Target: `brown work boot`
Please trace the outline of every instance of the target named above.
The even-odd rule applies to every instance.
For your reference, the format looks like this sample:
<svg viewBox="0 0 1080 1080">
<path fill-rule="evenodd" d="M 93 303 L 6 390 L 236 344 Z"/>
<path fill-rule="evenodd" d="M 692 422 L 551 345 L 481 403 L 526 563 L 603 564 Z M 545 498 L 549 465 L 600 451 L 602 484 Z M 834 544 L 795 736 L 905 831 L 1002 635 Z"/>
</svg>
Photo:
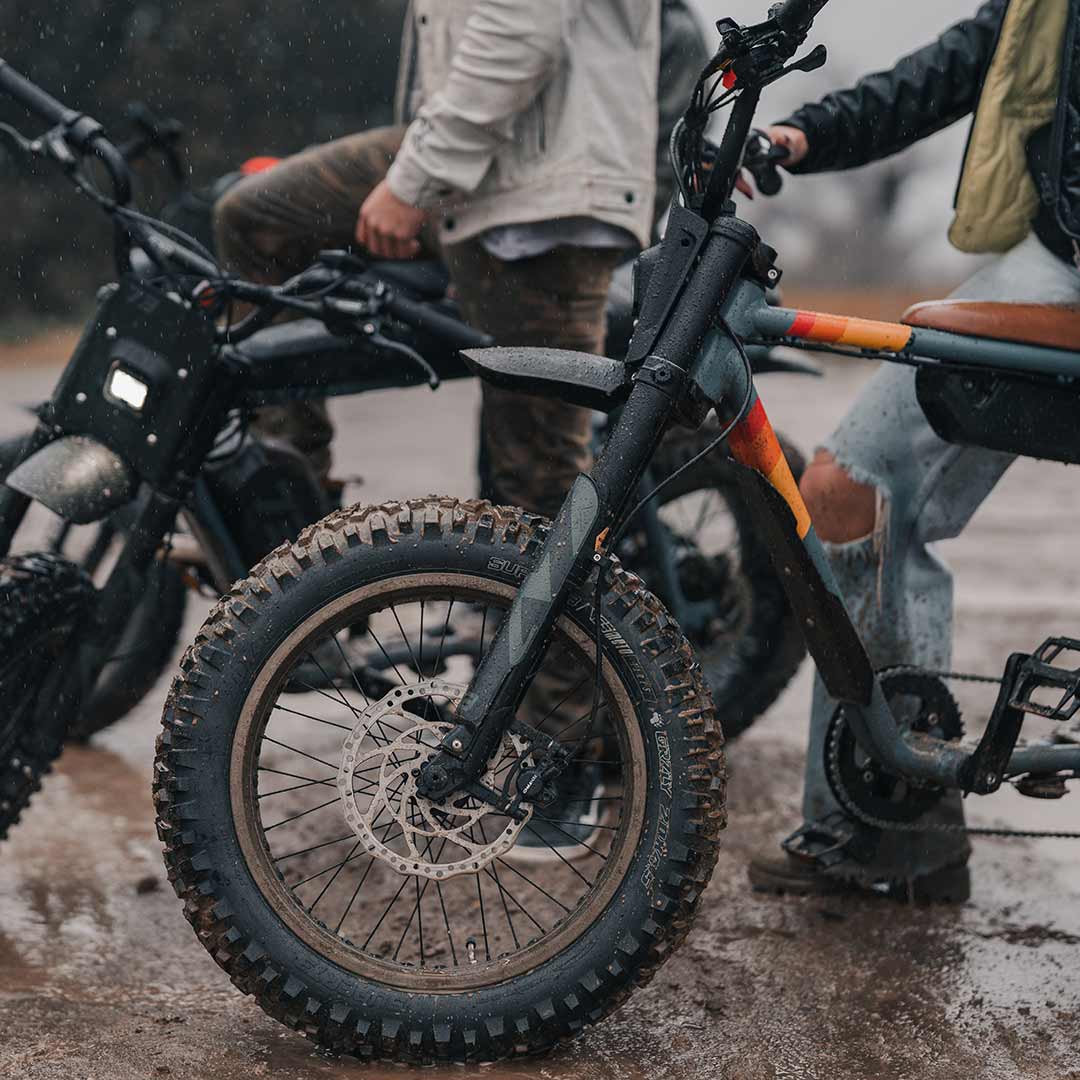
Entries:
<svg viewBox="0 0 1080 1080">
<path fill-rule="evenodd" d="M 967 863 L 946 867 L 905 882 L 865 885 L 828 874 L 813 860 L 799 858 L 784 851 L 773 855 L 755 857 L 748 865 L 748 877 L 754 891 L 780 896 L 822 896 L 848 893 L 876 895 L 916 903 L 965 903 L 971 896 L 970 872 Z"/>
</svg>

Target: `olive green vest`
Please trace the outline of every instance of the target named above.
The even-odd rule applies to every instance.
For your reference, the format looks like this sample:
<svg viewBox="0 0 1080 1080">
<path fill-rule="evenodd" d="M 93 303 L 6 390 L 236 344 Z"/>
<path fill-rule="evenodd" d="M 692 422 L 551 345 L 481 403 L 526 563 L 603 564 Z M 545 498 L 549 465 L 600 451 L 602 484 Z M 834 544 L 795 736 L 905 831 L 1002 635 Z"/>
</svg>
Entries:
<svg viewBox="0 0 1080 1080">
<path fill-rule="evenodd" d="M 1038 204 L 1038 194 L 1027 167 L 1026 144 L 1031 133 L 1053 120 L 1057 99 L 1069 0 L 1012 0 L 1006 11 L 999 40 L 980 97 L 957 196 L 955 218 L 949 233 L 950 242 L 961 251 L 975 253 L 1008 251 L 1028 235 Z"/>
</svg>

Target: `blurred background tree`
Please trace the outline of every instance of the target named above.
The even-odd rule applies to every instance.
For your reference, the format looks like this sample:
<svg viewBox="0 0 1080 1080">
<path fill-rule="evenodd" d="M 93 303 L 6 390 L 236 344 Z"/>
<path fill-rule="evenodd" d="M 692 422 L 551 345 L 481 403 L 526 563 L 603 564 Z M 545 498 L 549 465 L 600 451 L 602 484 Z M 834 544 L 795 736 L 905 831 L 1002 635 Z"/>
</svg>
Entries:
<svg viewBox="0 0 1080 1080">
<path fill-rule="evenodd" d="M 142 101 L 159 114 L 182 120 L 187 132 L 185 146 L 194 183 L 204 182 L 255 154 L 281 154 L 390 120 L 405 0 L 319 0 L 318 4 L 283 0 L 85 0 L 5 0 L 0 6 L 0 56 L 65 102 L 101 119 L 114 136 L 124 133 L 124 109 L 130 101 Z M 47 168 L 32 168 L 0 148 L 0 204 L 2 208 L 0 320 L 44 314 L 62 316 L 86 307 L 94 288 L 110 275 L 108 224 Z M 40 127 L 15 105 L 0 98 L 0 119 L 36 134 Z"/>
</svg>

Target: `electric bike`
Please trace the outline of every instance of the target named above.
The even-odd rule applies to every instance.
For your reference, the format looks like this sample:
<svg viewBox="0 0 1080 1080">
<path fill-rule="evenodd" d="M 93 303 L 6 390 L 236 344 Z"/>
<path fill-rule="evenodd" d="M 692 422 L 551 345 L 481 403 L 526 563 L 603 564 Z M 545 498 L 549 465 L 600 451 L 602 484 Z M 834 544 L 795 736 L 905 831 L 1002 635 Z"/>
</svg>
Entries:
<svg viewBox="0 0 1080 1080">
<path fill-rule="evenodd" d="M 1063 662 L 1080 641 L 1056 640 L 1009 658 L 985 733 L 971 742 L 938 728 L 922 706 L 891 701 L 851 620 L 751 374 L 748 344 L 824 348 L 916 366 L 920 400 L 939 435 L 958 442 L 1075 463 L 1079 323 L 1075 310 L 1039 320 L 1011 304 L 929 305 L 899 325 L 770 307 L 764 293 L 780 278 L 776 253 L 736 214 L 731 195 L 761 90 L 783 76 L 824 63 L 822 46 L 796 59 L 823 0 L 785 0 L 755 26 L 720 21 L 721 46 L 706 68 L 672 147 L 682 195 L 662 242 L 636 262 L 637 324 L 625 360 L 602 363 L 571 353 L 516 348 L 468 351 L 476 372 L 498 384 L 622 412 L 591 472 L 577 479 L 554 523 L 480 501 L 440 496 L 347 509 L 327 517 L 269 556 L 216 607 L 186 655 L 165 709 L 154 789 L 169 876 L 200 939 L 237 986 L 283 1022 L 334 1050 L 414 1062 L 485 1060 L 545 1050 L 603 1018 L 648 980 L 687 934 L 714 865 L 726 811 L 721 724 L 690 643 L 660 601 L 613 557 L 642 498 L 639 482 L 671 424 L 698 425 L 715 412 L 745 493 L 828 693 L 839 703 L 831 744 L 863 765 L 829 770 L 836 793 L 853 818 L 879 830 L 920 828 L 918 816 L 950 790 L 988 796 L 1010 780 L 1029 795 L 1057 795 L 1080 774 L 1080 747 L 1018 738 L 1027 713 L 1064 719 L 1080 708 L 1080 673 Z M 317 653 L 357 626 L 401 655 L 397 684 L 377 698 L 344 684 L 298 697 L 284 694 Z M 467 668 L 446 659 L 444 630 L 461 607 L 472 612 L 478 662 Z M 701 169 L 705 125 L 717 106 L 733 106 L 713 170 Z M 527 856 L 540 846 L 551 856 L 542 876 Z"/>
</svg>

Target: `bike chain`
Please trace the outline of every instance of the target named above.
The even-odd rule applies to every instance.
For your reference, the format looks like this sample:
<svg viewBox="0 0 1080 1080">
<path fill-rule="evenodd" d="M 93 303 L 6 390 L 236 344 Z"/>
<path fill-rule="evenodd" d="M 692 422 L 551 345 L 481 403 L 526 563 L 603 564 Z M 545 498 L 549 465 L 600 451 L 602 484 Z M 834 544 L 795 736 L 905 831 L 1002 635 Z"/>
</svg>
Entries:
<svg viewBox="0 0 1080 1080">
<path fill-rule="evenodd" d="M 867 812 L 857 805 L 842 783 L 838 760 L 839 739 L 836 735 L 838 720 L 834 719 L 829 736 L 827 763 L 834 792 L 846 812 L 863 824 L 883 831 L 917 833 L 962 833 L 973 836 L 982 836 L 1039 839 L 1069 839 L 1080 840 L 1080 832 L 1041 830 L 1017 830 L 983 827 L 976 827 L 940 822 L 930 823 L 890 821 Z M 883 677 L 893 674 L 912 674 L 953 681 L 960 681 L 1001 685 L 1002 678 L 966 673 L 945 672 L 900 665 L 881 670 L 878 674 Z"/>
</svg>

